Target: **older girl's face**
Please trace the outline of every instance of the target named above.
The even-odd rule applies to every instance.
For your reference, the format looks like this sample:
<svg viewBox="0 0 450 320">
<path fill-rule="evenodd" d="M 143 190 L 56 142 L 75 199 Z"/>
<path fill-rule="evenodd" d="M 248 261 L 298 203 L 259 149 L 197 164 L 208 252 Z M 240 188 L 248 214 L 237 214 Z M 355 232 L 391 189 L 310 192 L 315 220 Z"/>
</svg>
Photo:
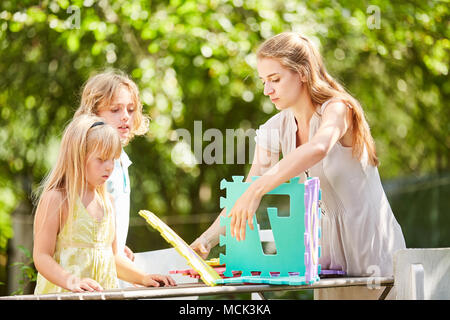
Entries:
<svg viewBox="0 0 450 320">
<path fill-rule="evenodd" d="M 281 65 L 277 60 L 269 58 L 262 58 L 257 60 L 257 70 L 260 78 L 264 85 L 264 95 L 269 96 L 271 100 L 275 105 L 277 109 L 282 110 L 293 106 L 300 101 L 300 97 L 302 93 L 303 85 L 299 74 Z"/>
<path fill-rule="evenodd" d="M 133 125 L 136 112 L 136 106 L 132 97 L 130 90 L 125 86 L 121 84 L 114 95 L 110 105 L 102 107 L 98 112 L 98 116 L 103 118 L 106 122 L 117 130 L 119 134 L 121 141 L 126 141 L 129 139 Z"/>
</svg>

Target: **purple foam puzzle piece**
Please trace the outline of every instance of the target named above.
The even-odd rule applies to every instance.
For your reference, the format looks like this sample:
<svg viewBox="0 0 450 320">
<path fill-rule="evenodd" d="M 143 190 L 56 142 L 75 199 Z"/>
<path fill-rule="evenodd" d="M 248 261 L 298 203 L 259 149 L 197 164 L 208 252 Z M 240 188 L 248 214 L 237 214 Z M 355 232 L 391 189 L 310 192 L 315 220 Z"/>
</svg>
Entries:
<svg viewBox="0 0 450 320">
<path fill-rule="evenodd" d="M 304 197 L 305 211 L 305 233 L 304 237 L 305 245 L 305 281 L 309 282 L 318 277 L 319 267 L 320 248 L 318 243 L 319 239 L 319 228 L 318 223 L 320 213 L 320 209 L 318 205 L 318 201 L 320 197 L 320 182 L 318 178 L 310 178 L 305 183 L 305 193 Z"/>
</svg>

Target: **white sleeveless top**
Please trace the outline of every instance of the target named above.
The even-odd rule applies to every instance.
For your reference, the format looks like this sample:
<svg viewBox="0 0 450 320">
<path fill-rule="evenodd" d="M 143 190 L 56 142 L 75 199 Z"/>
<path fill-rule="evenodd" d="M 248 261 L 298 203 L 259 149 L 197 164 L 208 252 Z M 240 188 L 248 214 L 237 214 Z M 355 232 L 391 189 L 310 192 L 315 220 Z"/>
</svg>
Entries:
<svg viewBox="0 0 450 320">
<path fill-rule="evenodd" d="M 129 226 L 130 212 L 130 181 L 128 172 L 128 168 L 132 163 L 123 148 L 120 157 L 121 158 L 115 160 L 113 172 L 107 181 L 107 191 L 113 196 L 114 202 L 116 221 L 116 235 L 117 251 L 121 256 L 126 257 L 124 251 L 126 243 Z"/>
<path fill-rule="evenodd" d="M 395 251 L 405 248 L 405 241 L 400 227 L 394 216 L 382 186 L 377 167 L 368 164 L 368 157 L 366 149 L 360 161 L 352 156 L 352 148 L 342 146 L 338 141 L 328 153 L 325 158 L 309 169 L 309 176 L 319 178 L 322 191 L 321 248 L 321 255 L 320 262 L 322 269 L 340 269 L 344 271 L 350 276 L 393 276 L 393 255 Z M 296 149 L 296 136 L 297 126 L 293 112 L 286 108 L 271 118 L 256 131 L 255 141 L 261 147 L 274 153 L 282 152 L 283 156 Z M 321 106 L 313 115 L 310 121 L 309 142 L 321 125 L 321 115 L 331 99 Z M 299 176 L 301 182 L 305 181 L 306 177 L 304 173 Z"/>
</svg>

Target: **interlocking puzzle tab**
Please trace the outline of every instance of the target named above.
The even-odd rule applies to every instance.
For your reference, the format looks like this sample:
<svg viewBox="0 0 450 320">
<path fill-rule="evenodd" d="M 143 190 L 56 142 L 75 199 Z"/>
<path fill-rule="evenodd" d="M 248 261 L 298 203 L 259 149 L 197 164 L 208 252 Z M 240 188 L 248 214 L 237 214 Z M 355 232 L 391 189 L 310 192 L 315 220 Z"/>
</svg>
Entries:
<svg viewBox="0 0 450 320">
<path fill-rule="evenodd" d="M 320 235 L 319 220 L 321 214 L 318 204 L 320 197 L 320 187 L 318 178 L 309 178 L 304 184 L 299 182 L 299 178 L 293 178 L 289 182 L 281 185 L 268 193 L 272 195 L 288 195 L 290 200 L 290 216 L 278 216 L 278 208 L 267 208 L 267 211 L 277 250 L 276 254 L 265 254 L 262 247 L 256 215 L 253 216 L 254 230 L 251 230 L 247 223 L 245 241 L 238 241 L 230 234 L 230 226 L 231 218 L 221 216 L 221 225 L 226 227 L 226 235 L 220 237 L 220 246 L 226 246 L 226 255 L 220 254 L 220 262 L 226 265 L 225 277 L 233 277 L 233 272 L 242 271 L 242 276 L 238 278 L 228 278 L 216 280 L 217 283 L 238 283 L 242 282 L 297 285 L 304 284 L 311 284 L 319 280 L 320 266 L 317 261 L 320 256 L 320 247 L 318 243 Z M 250 186 L 251 182 L 243 182 L 243 176 L 233 176 L 232 183 L 222 179 L 220 189 L 226 189 L 226 198 L 220 197 L 220 208 L 226 208 L 228 214 L 236 201 L 246 190 Z M 260 276 L 252 276 L 252 272 L 260 272 Z M 259 178 L 254 176 L 253 180 Z"/>
</svg>

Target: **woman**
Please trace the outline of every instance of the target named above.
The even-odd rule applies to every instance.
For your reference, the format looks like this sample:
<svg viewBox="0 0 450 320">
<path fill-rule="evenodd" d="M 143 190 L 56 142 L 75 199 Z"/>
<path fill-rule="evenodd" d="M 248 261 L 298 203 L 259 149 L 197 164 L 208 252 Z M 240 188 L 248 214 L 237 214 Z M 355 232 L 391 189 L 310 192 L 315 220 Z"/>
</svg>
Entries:
<svg viewBox="0 0 450 320">
<path fill-rule="evenodd" d="M 253 229 L 252 219 L 264 195 L 292 177 L 299 176 L 303 182 L 307 175 L 319 177 L 322 191 L 322 255 L 320 261 L 323 269 L 342 269 L 350 276 L 393 276 L 393 252 L 406 247 L 402 232 L 393 214 L 382 186 L 377 168 L 378 162 L 373 139 L 360 104 L 327 73 L 319 53 L 308 38 L 292 32 L 285 32 L 264 41 L 257 53 L 257 71 L 264 85 L 264 92 L 280 111 L 257 130 L 255 156 L 247 181 L 251 181 L 251 176 L 260 176 L 236 202 L 229 214 L 231 218 L 231 234 L 238 240 L 244 239 L 246 223 Z M 377 298 L 381 292 L 364 288 L 351 288 L 322 289 L 314 293 L 317 299 Z M 193 248 L 205 257 L 217 242 L 221 231 L 219 217 L 211 227 L 192 244 Z M 280 151 L 284 157 L 278 162 Z M 225 209 L 220 215 L 226 215 Z"/>
</svg>

